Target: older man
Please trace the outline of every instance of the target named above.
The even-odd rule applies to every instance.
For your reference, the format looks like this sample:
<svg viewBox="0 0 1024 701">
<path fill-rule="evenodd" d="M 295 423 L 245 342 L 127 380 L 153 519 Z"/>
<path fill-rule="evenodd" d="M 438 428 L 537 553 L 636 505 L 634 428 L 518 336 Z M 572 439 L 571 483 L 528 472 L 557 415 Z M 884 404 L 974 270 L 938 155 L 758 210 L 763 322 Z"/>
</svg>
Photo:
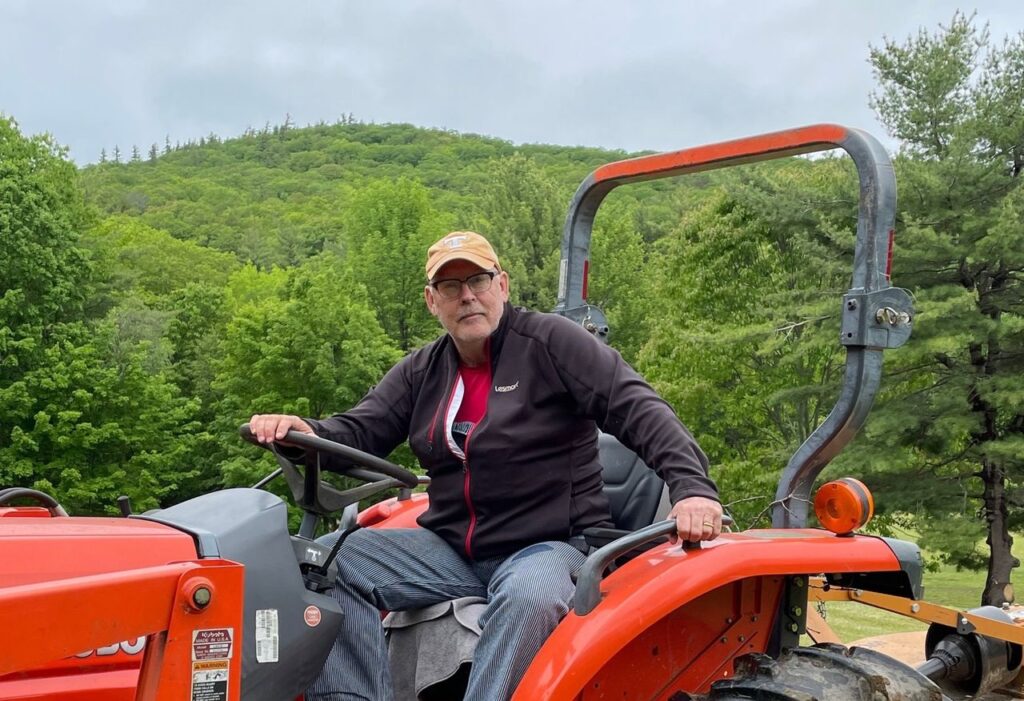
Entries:
<svg viewBox="0 0 1024 701">
<path fill-rule="evenodd" d="M 418 519 L 419 529 L 359 530 L 347 539 L 338 556 L 341 572 L 335 591 L 347 616 L 344 627 L 323 674 L 307 695 L 311 699 L 392 699 L 392 689 L 379 611 L 418 608 L 467 595 L 487 598 L 466 696 L 474 701 L 509 698 L 541 645 L 569 608 L 574 588 L 570 575 L 585 560 L 577 539 L 585 528 L 609 523 L 597 451 L 598 426 L 634 450 L 667 482 L 679 536 L 692 541 L 713 539 L 720 533 L 722 510 L 702 452 L 670 408 L 617 353 L 565 318 L 509 306 L 509 279 L 487 239 L 473 232 L 452 232 L 429 248 L 424 301 L 448 333 L 404 358 L 350 411 L 320 420 L 281 415 L 256 415 L 249 423 L 260 442 L 280 441 L 290 429 L 318 435 L 385 457 L 405 439 L 431 478 L 429 509 Z"/>
</svg>

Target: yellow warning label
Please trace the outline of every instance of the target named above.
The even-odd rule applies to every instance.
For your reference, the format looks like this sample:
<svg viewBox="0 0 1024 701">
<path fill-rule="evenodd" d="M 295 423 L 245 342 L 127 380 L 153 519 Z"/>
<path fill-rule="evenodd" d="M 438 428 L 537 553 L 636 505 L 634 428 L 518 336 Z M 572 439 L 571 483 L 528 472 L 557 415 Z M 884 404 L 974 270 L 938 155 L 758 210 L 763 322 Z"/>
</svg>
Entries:
<svg viewBox="0 0 1024 701">
<path fill-rule="evenodd" d="M 210 660 L 208 661 L 195 661 L 192 666 L 192 684 L 191 701 L 226 701 L 228 697 L 229 660 Z"/>
</svg>

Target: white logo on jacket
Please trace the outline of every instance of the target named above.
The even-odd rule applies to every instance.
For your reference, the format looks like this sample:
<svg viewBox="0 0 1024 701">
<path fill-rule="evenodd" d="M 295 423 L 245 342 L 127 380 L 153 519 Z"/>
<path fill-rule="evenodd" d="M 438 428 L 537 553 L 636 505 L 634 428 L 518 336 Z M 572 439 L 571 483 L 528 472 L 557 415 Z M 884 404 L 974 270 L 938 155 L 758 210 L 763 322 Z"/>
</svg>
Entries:
<svg viewBox="0 0 1024 701">
<path fill-rule="evenodd" d="M 494 389 L 497 392 L 502 393 L 509 392 L 513 391 L 517 389 L 519 385 L 519 380 L 515 384 L 502 386 L 495 386 Z"/>
</svg>

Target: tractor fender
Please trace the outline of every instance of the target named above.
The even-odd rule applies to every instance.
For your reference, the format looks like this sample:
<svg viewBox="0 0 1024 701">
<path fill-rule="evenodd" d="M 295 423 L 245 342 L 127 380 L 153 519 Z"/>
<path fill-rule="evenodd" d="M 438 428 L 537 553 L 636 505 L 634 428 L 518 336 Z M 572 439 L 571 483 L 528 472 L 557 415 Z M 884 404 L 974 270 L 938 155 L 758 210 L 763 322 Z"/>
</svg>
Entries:
<svg viewBox="0 0 1024 701">
<path fill-rule="evenodd" d="M 714 681 L 732 674 L 732 661 L 741 654 L 765 652 L 786 576 L 812 574 L 899 571 L 901 562 L 883 539 L 866 536 L 840 537 L 825 531 L 812 529 L 765 529 L 723 534 L 719 539 L 691 549 L 667 543 L 636 556 L 601 582 L 602 600 L 592 612 L 582 616 L 571 611 L 553 632 L 532 663 L 513 697 L 514 701 L 542 698 L 554 700 L 588 698 L 587 690 L 600 698 L 621 698 L 624 691 L 632 698 L 667 698 L 673 688 L 700 694 Z"/>
</svg>

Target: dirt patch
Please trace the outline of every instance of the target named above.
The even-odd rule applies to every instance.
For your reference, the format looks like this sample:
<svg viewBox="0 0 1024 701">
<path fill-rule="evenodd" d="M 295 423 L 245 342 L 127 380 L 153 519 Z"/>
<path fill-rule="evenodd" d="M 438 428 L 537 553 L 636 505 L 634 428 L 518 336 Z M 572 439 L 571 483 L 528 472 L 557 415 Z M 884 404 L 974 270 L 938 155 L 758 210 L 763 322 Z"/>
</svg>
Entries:
<svg viewBox="0 0 1024 701">
<path fill-rule="evenodd" d="M 866 638 L 850 643 L 850 646 L 862 647 L 874 650 L 903 662 L 911 666 L 917 666 L 925 661 L 925 632 L 921 631 L 890 634 Z"/>
</svg>

